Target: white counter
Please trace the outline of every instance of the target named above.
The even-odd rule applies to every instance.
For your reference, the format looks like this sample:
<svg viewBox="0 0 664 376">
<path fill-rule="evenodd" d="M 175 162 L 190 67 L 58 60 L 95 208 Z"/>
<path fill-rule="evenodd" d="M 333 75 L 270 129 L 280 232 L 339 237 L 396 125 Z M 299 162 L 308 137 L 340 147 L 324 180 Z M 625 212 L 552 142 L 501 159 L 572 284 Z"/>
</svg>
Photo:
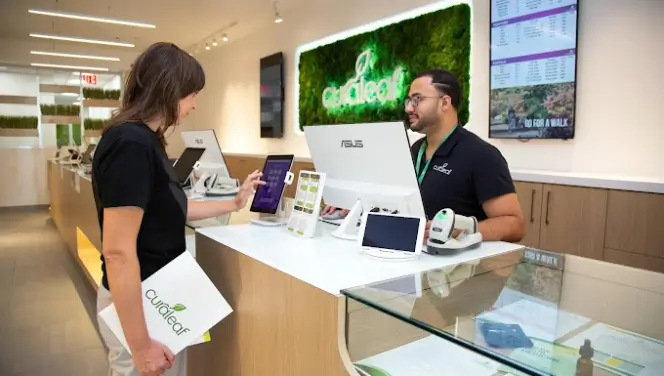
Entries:
<svg viewBox="0 0 664 376">
<path fill-rule="evenodd" d="M 664 194 L 664 179 L 660 179 L 628 177 L 624 177 L 612 175 L 590 174 L 583 174 L 564 172 L 541 171 L 529 170 L 512 170 L 511 174 L 514 181 L 541 183 L 607 189 L 654 193 Z"/>
<path fill-rule="evenodd" d="M 320 223 L 321 235 L 310 239 L 297 238 L 290 234 L 283 228 L 271 228 L 248 224 L 197 229 L 198 232 L 249 257 L 333 295 L 341 296 L 341 290 L 378 282 L 407 275 L 505 253 L 522 248 L 520 245 L 502 242 L 485 242 L 480 248 L 452 256 L 432 256 L 423 254 L 419 260 L 400 262 L 383 261 L 370 258 L 362 254 L 355 242 L 336 239 L 329 234 L 334 226 Z"/>
</svg>

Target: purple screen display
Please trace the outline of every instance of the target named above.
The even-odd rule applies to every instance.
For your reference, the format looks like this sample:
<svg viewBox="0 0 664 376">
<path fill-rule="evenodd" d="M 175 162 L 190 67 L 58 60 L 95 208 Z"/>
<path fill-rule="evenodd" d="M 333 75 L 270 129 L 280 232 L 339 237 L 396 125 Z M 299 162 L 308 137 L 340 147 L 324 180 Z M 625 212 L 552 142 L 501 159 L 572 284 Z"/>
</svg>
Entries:
<svg viewBox="0 0 664 376">
<path fill-rule="evenodd" d="M 272 160 L 266 162 L 263 172 L 262 180 L 267 183 L 257 189 L 252 207 L 261 211 L 275 211 L 278 207 L 285 183 L 284 181 L 291 165 L 291 160 Z"/>
</svg>

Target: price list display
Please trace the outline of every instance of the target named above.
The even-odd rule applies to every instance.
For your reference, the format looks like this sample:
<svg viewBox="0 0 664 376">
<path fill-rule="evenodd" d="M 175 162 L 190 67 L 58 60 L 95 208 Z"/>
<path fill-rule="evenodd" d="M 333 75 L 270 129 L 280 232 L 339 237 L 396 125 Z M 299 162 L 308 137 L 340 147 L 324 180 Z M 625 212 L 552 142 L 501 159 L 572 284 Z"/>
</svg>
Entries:
<svg viewBox="0 0 664 376">
<path fill-rule="evenodd" d="M 495 138 L 549 138 L 568 139 L 573 137 L 575 108 L 578 0 L 491 0 L 490 105 L 490 119 L 489 136 Z"/>
</svg>

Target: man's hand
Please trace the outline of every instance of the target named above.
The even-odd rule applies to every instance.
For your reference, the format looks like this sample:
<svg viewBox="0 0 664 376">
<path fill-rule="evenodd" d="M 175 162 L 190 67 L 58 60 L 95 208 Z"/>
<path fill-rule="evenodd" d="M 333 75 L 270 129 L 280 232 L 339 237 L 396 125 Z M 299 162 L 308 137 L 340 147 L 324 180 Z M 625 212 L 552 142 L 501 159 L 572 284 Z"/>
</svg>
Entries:
<svg viewBox="0 0 664 376">
<path fill-rule="evenodd" d="M 253 195 L 255 191 L 258 186 L 266 184 L 266 182 L 259 179 L 262 177 L 262 172 L 256 170 L 249 175 L 243 183 L 234 199 L 234 202 L 237 210 L 243 209 L 246 205 L 249 198 Z"/>
<path fill-rule="evenodd" d="M 423 240 L 423 244 L 425 244 L 426 245 L 430 236 L 430 232 L 432 221 L 428 220 L 425 227 L 425 231 Z M 452 238 L 457 238 L 461 233 L 461 231 L 455 228 L 452 232 Z"/>
<path fill-rule="evenodd" d="M 321 216 L 323 216 L 327 214 L 331 214 L 340 209 L 330 206 L 326 206 L 323 210 L 321 214 Z M 349 210 L 345 209 L 341 209 L 340 214 L 342 218 L 347 216 L 349 212 Z"/>
<path fill-rule="evenodd" d="M 161 344 L 152 340 L 151 340 L 149 345 L 143 349 L 136 350 L 132 357 L 135 366 L 140 376 L 161 376 L 174 365 L 174 355 L 170 350 Z"/>
<path fill-rule="evenodd" d="M 423 240 L 423 244 L 426 245 L 428 241 L 430 232 L 431 224 L 432 221 L 430 220 L 429 219 L 426 223 L 424 236 Z"/>
</svg>

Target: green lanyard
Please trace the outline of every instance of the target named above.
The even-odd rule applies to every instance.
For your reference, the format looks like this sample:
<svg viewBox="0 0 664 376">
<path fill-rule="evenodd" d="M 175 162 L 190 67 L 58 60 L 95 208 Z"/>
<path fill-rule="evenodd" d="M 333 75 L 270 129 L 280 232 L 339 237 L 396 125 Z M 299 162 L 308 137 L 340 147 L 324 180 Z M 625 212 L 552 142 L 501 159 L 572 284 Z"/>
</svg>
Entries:
<svg viewBox="0 0 664 376">
<path fill-rule="evenodd" d="M 426 163 L 423 169 L 420 170 L 421 163 L 427 147 L 427 143 L 426 138 L 421 145 L 419 149 L 417 158 L 416 163 L 416 171 L 418 174 L 418 184 L 421 185 L 427 172 L 429 168 L 430 163 L 433 158 L 433 154 Z M 456 125 L 445 137 L 439 145 L 436 151 L 440 148 L 449 137 L 456 128 Z"/>
</svg>

